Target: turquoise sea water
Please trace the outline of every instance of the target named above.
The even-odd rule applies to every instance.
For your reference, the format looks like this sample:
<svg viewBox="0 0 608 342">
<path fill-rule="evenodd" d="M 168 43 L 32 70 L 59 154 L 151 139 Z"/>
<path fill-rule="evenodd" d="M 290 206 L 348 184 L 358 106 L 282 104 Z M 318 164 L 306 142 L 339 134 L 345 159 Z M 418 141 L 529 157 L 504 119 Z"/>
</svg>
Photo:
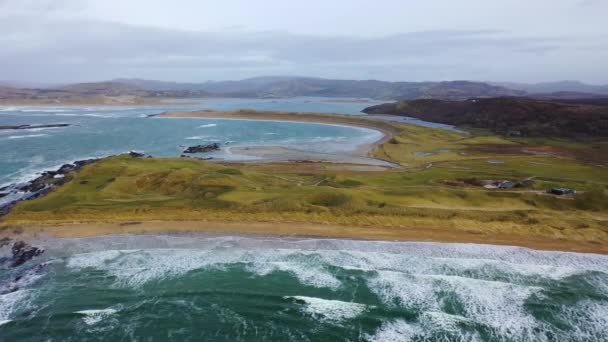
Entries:
<svg viewBox="0 0 608 342">
<path fill-rule="evenodd" d="M 41 258 L 16 270 L 0 270 L 0 278 L 5 284 L 21 274 L 18 291 L 0 295 L 0 340 L 13 341 L 341 341 L 605 341 L 608 334 L 608 256 L 533 251 L 521 248 L 477 245 L 336 240 L 259 238 L 220 236 L 161 236 L 145 235 L 42 241 L 48 250 Z M 44 262 L 48 265 L 36 271 L 35 264 Z"/>
<path fill-rule="evenodd" d="M 42 256 L 13 270 L 0 265 L 0 341 L 425 341 L 608 341 L 608 257 L 599 255 L 532 251 L 524 248 L 452 244 L 380 242 L 341 240 L 257 238 L 226 236 L 164 236 L 142 235 L 79 239 L 42 239 L 33 243 L 48 249 Z M 149 115 L 176 108 L 187 110 L 206 109 L 229 110 L 243 108 L 270 110 L 333 112 L 355 114 L 370 103 L 338 103 L 304 98 L 284 100 L 213 99 L 179 108 L 178 104 L 159 107 L 92 107 L 0 108 L 0 125 L 70 123 L 71 127 L 0 132 L 0 184 L 30 180 L 36 173 L 75 160 L 137 150 L 157 156 L 178 156 L 185 145 L 219 141 L 231 145 L 279 145 L 311 151 L 349 153 L 355 145 L 378 139 L 375 131 L 342 126 L 234 120 L 145 118 Z M 218 158 L 240 158 L 220 151 Z M 9 253 L 9 244 L 0 250 L 0 258 Z"/>
<path fill-rule="evenodd" d="M 0 185 L 33 179 L 37 172 L 57 168 L 66 162 L 93 157 L 101 157 L 133 150 L 156 156 L 179 156 L 186 146 L 215 142 L 219 142 L 226 146 L 278 145 L 306 151 L 351 153 L 357 145 L 373 142 L 382 136 L 379 132 L 361 128 L 333 125 L 263 121 L 195 119 L 148 118 L 147 115 L 160 113 L 170 110 L 196 110 L 201 109 L 232 110 L 244 108 L 263 110 L 298 111 L 310 111 L 359 115 L 361 110 L 371 103 L 328 102 L 324 99 L 295 98 L 280 100 L 229 99 L 210 99 L 200 100 L 200 104 L 192 104 L 193 100 L 187 105 L 178 103 L 162 106 L 136 107 L 0 107 L 0 125 L 34 125 L 68 123 L 69 127 L 20 130 L 0 130 Z M 232 159 L 246 159 L 246 157 L 231 155 L 225 148 L 222 152 L 205 155 L 217 158 Z"/>
</svg>

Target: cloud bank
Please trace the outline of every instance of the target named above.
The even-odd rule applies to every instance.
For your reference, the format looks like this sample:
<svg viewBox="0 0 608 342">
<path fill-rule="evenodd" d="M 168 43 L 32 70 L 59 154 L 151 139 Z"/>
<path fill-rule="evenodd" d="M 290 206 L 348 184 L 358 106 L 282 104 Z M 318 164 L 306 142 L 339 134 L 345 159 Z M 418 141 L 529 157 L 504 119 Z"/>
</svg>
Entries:
<svg viewBox="0 0 608 342">
<path fill-rule="evenodd" d="M 264 75 L 300 75 L 355 79 L 412 80 L 437 80 L 460 79 L 512 81 L 546 81 L 562 79 L 579 79 L 591 82 L 608 82 L 608 75 L 603 75 L 599 70 L 608 70 L 608 39 L 605 32 L 572 35 L 516 34 L 508 30 L 491 28 L 465 29 L 443 29 L 381 34 L 373 36 L 362 34 L 332 34 L 296 33 L 284 29 L 229 28 L 213 30 L 195 30 L 113 21 L 88 15 L 82 1 L 23 1 L 18 4 L 10 0 L 0 0 L 0 72 L 3 79 L 55 82 L 66 82 L 108 79 L 118 77 L 134 77 L 186 81 L 235 79 Z M 584 0 L 579 6 L 590 7 L 593 3 Z"/>
</svg>

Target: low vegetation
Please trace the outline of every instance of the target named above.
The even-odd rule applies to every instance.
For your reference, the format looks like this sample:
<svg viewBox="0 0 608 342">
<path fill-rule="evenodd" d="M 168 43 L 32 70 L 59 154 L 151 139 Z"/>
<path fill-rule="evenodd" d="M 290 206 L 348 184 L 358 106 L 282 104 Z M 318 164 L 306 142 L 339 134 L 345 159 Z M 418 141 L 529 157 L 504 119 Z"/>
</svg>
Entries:
<svg viewBox="0 0 608 342">
<path fill-rule="evenodd" d="M 489 129 L 500 134 L 528 136 L 544 136 L 578 138 L 600 137 L 604 138 L 608 137 L 608 106 L 575 103 L 565 103 L 549 100 L 542 100 L 526 98 L 506 97 L 488 98 L 472 99 L 465 101 L 451 101 L 432 99 L 425 99 L 383 104 L 366 108 L 364 112 L 371 114 L 387 114 L 414 117 L 424 120 L 454 125 Z"/>
<path fill-rule="evenodd" d="M 605 160 L 584 160 L 579 157 L 586 150 L 581 143 L 547 140 L 541 145 L 538 140 L 519 138 L 503 138 L 481 131 L 468 135 L 448 131 L 395 123 L 396 135 L 373 151 L 373 156 L 397 162 L 404 168 L 378 171 L 327 163 L 213 163 L 191 158 L 134 158 L 127 156 L 112 157 L 87 166 L 78 173 L 70 175 L 72 181 L 43 197 L 19 203 L 4 219 L 1 225 L 5 227 L 26 226 L 78 222 L 123 222 L 160 220 L 173 221 L 311 223 L 396 230 L 441 228 L 480 234 L 510 234 L 515 236 L 598 243 L 608 243 L 608 174 Z M 490 190 L 471 185 L 449 185 L 461 179 L 497 180 L 532 180 L 524 187 L 505 190 Z M 554 196 L 546 193 L 546 189 L 558 186 L 570 187 L 579 190 L 576 196 Z M 544 153 L 528 153 L 528 149 Z"/>
</svg>

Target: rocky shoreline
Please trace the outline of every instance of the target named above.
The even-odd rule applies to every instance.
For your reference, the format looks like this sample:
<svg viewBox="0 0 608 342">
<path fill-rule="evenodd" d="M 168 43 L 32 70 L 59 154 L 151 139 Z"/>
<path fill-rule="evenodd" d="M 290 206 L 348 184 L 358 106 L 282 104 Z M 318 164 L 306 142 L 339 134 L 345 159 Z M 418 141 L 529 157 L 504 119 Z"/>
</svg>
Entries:
<svg viewBox="0 0 608 342">
<path fill-rule="evenodd" d="M 211 143 L 209 144 L 198 145 L 187 147 L 182 153 L 189 154 L 202 153 L 206 153 L 220 150 L 220 144 L 218 143 Z"/>
<path fill-rule="evenodd" d="M 3 251 L 0 257 L 0 267 L 7 269 L 15 269 L 10 277 L 0 283 L 0 296 L 18 291 L 22 288 L 30 284 L 37 279 L 46 271 L 48 264 L 44 262 L 31 267 L 28 266 L 20 267 L 31 260 L 43 254 L 46 249 L 33 246 L 21 240 L 17 240 L 12 245 L 7 254 Z M 0 249 L 4 249 L 3 247 L 9 245 L 13 241 L 9 238 L 4 238 L 0 240 Z"/>
<path fill-rule="evenodd" d="M 14 199 L 0 205 L 0 218 L 5 215 L 20 201 L 33 199 L 46 194 L 54 188 L 67 183 L 70 179 L 69 175 L 73 172 L 75 172 L 90 164 L 109 157 L 102 158 L 93 158 L 75 161 L 72 163 L 68 163 L 53 171 L 43 171 L 40 176 L 26 183 L 14 184 L 0 188 L 0 199 L 13 195 Z M 141 158 L 146 156 L 141 153 L 131 151 L 126 154 L 134 158 Z"/>
</svg>

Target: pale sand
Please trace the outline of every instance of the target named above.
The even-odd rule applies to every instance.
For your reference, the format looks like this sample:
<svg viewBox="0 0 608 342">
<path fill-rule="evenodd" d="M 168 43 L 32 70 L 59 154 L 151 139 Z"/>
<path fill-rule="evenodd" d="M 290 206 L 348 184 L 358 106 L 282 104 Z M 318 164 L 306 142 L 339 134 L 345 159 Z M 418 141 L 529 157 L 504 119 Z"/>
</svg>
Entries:
<svg viewBox="0 0 608 342">
<path fill-rule="evenodd" d="M 472 230 L 448 228 L 399 228 L 342 226 L 338 225 L 285 222 L 248 222 L 236 223 L 201 221 L 145 221 L 140 222 L 106 223 L 101 222 L 45 225 L 41 226 L 30 226 L 23 228 L 22 238 L 30 238 L 34 239 L 45 236 L 60 237 L 84 237 L 120 234 L 157 233 L 216 233 L 226 235 L 250 234 L 255 235 L 302 237 L 337 238 L 349 238 L 367 240 L 402 241 L 441 242 L 450 243 L 470 243 L 517 246 L 541 250 L 548 250 L 608 254 L 608 246 L 585 241 L 577 241 L 531 235 L 491 233 L 487 233 L 477 230 Z M 0 235 L 16 237 L 9 229 L 5 229 Z"/>
<path fill-rule="evenodd" d="M 252 147 L 230 147 L 226 150 L 232 154 L 236 155 L 249 156 L 259 158 L 255 160 L 251 160 L 248 162 L 257 162 L 262 161 L 266 162 L 295 161 L 326 162 L 344 164 L 365 165 L 378 166 L 388 168 L 397 168 L 401 166 L 390 162 L 358 155 L 343 155 L 302 151 L 290 149 L 279 146 L 254 146 Z"/>
<path fill-rule="evenodd" d="M 231 153 L 257 157 L 262 161 L 290 161 L 297 160 L 322 161 L 338 163 L 359 164 L 392 167 L 399 167 L 399 165 L 388 161 L 371 158 L 371 152 L 378 146 L 386 142 L 400 130 L 389 121 L 366 116 L 333 114 L 290 112 L 270 112 L 245 110 L 224 112 L 220 111 L 205 110 L 187 112 L 175 111 L 167 112 L 157 115 L 158 117 L 187 118 L 232 119 L 277 121 L 299 122 L 329 124 L 367 128 L 381 132 L 383 137 L 372 143 L 358 145 L 351 155 L 318 153 L 293 150 L 282 147 L 253 147 L 246 150 L 242 148 L 231 148 Z"/>
<path fill-rule="evenodd" d="M 176 233 L 191 232 L 229 234 L 245 234 L 304 237 L 343 238 L 382 240 L 444 242 L 473 243 L 518 246 L 541 250 L 552 250 L 608 254 L 608 246 L 587 241 L 566 240 L 558 237 L 517 234 L 509 234 L 481 231 L 477 229 L 433 228 L 399 228 L 360 226 L 344 226 L 329 224 L 321 224 L 286 222 L 243 222 L 239 223 L 200 221 L 145 221 L 116 223 L 100 222 L 83 222 L 70 224 L 60 223 L 9 228 L 0 231 L 0 236 L 13 236 L 21 230 L 24 237 L 35 237 L 50 235 L 57 237 L 79 237 L 137 233 Z M 384 138 L 371 145 L 363 147 L 360 151 L 367 153 L 375 146 L 388 140 L 398 129 L 387 122 L 375 118 L 309 113 L 283 113 L 247 111 L 227 112 L 203 111 L 199 112 L 171 112 L 162 114 L 163 117 L 192 117 L 246 119 L 311 122 L 357 126 L 380 130 L 385 134 Z M 278 151 L 276 146 L 249 150 L 252 155 L 265 155 L 284 154 L 286 151 Z M 363 168 L 368 167 L 380 168 L 380 166 L 358 166 Z M 244 153 L 248 151 L 238 151 Z"/>
</svg>

